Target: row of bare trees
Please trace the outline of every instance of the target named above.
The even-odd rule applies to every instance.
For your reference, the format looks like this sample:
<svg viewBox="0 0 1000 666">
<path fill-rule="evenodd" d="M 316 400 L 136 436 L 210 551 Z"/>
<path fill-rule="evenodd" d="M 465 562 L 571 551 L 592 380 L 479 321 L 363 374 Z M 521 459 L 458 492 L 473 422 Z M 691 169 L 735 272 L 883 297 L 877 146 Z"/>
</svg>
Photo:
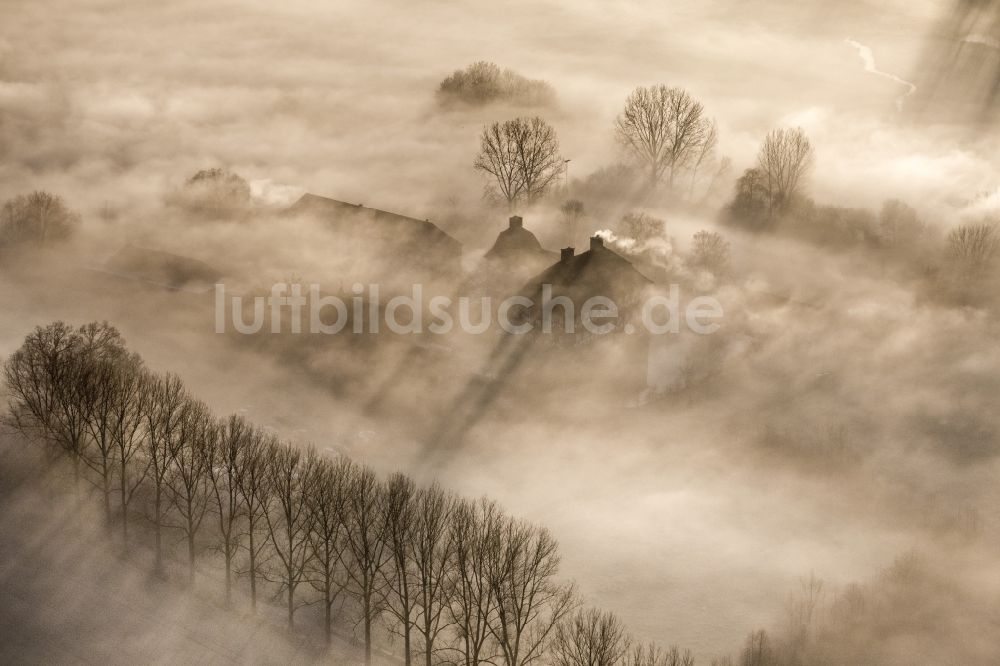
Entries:
<svg viewBox="0 0 1000 666">
<path fill-rule="evenodd" d="M 44 443 L 44 450 L 69 461 L 79 500 L 85 483 L 92 484 L 100 497 L 109 539 L 118 523 L 123 552 L 136 545 L 128 527 L 139 523 L 152 544 L 155 573 L 164 577 L 172 567 L 183 567 L 190 585 L 207 550 L 215 550 L 224 570 L 225 600 L 230 605 L 237 579 L 245 579 L 253 610 L 269 591 L 285 605 L 289 630 L 295 626 L 297 611 L 305 605 L 321 605 L 326 639 L 331 641 L 335 628 L 351 625 L 362 630 L 366 664 L 371 662 L 378 634 L 402 641 L 402 662 L 521 665 L 539 663 L 577 665 L 679 666 L 680 653 L 647 646 L 634 648 L 614 615 L 580 610 L 574 586 L 558 578 L 560 557 L 556 541 L 547 530 L 506 515 L 494 501 L 463 499 L 435 485 L 420 487 L 401 473 L 382 480 L 370 469 L 342 457 L 324 457 L 311 448 L 291 447 L 239 415 L 220 419 L 187 391 L 178 376 L 149 371 L 112 325 L 93 323 L 76 328 L 59 322 L 34 330 L 3 365 L 11 424 L 30 441 Z M 179 536 L 186 556 L 180 564 L 170 560 L 170 545 Z"/>
</svg>

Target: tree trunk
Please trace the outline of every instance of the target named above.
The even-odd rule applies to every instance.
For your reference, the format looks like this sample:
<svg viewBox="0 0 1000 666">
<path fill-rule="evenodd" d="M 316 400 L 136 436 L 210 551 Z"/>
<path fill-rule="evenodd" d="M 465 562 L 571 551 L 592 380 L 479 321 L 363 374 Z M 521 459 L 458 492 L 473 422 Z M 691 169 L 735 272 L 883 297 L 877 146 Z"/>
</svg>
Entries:
<svg viewBox="0 0 1000 666">
<path fill-rule="evenodd" d="M 430 618 L 427 614 L 427 608 L 425 605 L 424 614 L 425 615 L 424 622 L 424 633 L 426 645 L 425 648 L 425 666 L 432 666 L 433 641 L 431 637 L 431 623 Z"/>
<path fill-rule="evenodd" d="M 120 488 L 121 511 L 123 546 L 123 554 L 127 554 L 128 550 L 128 540 L 127 499 L 125 464 L 122 462 L 119 475 L 121 490 Z"/>
<path fill-rule="evenodd" d="M 189 566 L 189 584 L 193 587 L 195 576 L 195 562 L 196 558 L 195 553 L 195 536 L 193 522 L 190 517 L 188 520 L 188 544 Z"/>
<path fill-rule="evenodd" d="M 365 651 L 365 662 L 366 666 L 371 666 L 372 662 L 371 629 L 371 602 L 370 593 L 366 590 L 364 594 L 363 606 L 364 612 L 364 629 Z"/>
<path fill-rule="evenodd" d="M 113 526 L 112 515 L 112 511 L 110 497 L 112 492 L 110 485 L 110 471 L 106 463 L 102 467 L 103 499 L 105 518 L 105 528 L 110 538 Z"/>
<path fill-rule="evenodd" d="M 232 586 L 232 549 L 228 539 L 225 545 L 225 603 L 227 608 L 231 606 Z"/>
<path fill-rule="evenodd" d="M 163 577 L 162 538 L 162 518 L 161 495 L 161 490 L 158 484 L 155 490 L 154 507 L 154 511 L 155 517 L 154 521 L 155 541 L 155 572 L 157 576 Z"/>
<path fill-rule="evenodd" d="M 78 506 L 81 504 L 82 498 L 80 487 L 80 458 L 78 454 L 73 456 L 74 491 L 75 499 Z"/>
<path fill-rule="evenodd" d="M 252 610 L 256 613 L 257 605 L 256 555 L 255 546 L 254 529 L 251 523 L 249 530 L 249 559 L 251 598 Z"/>
<path fill-rule="evenodd" d="M 325 617 L 324 633 L 326 645 L 329 646 L 332 642 L 332 611 L 331 588 L 330 577 L 327 573 L 324 583 Z"/>
<path fill-rule="evenodd" d="M 294 628 L 294 587 L 291 582 L 292 574 L 290 571 L 289 573 L 288 581 L 289 579 L 287 601 L 287 613 L 288 629 L 290 633 Z"/>
</svg>

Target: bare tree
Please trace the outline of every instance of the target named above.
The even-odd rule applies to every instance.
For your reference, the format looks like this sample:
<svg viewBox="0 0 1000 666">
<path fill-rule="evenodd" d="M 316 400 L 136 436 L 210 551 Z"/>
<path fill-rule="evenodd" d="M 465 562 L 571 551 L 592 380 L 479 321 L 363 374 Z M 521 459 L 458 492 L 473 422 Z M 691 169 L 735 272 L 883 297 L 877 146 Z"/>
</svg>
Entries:
<svg viewBox="0 0 1000 666">
<path fill-rule="evenodd" d="M 417 629 L 423 641 L 424 666 L 432 666 L 438 637 L 448 625 L 446 615 L 452 599 L 452 591 L 448 579 L 454 560 L 454 547 L 449 526 L 456 499 L 445 492 L 437 484 L 418 490 L 414 503 L 413 531 L 410 543 L 411 556 L 415 570 Z"/>
<path fill-rule="evenodd" d="M 523 193 L 529 203 L 533 202 L 545 194 L 549 187 L 558 180 L 564 170 L 564 162 L 559 153 L 559 143 L 554 129 L 538 116 L 528 119 L 522 118 L 514 119 L 512 128 L 517 154 L 517 163 L 523 185 Z"/>
<path fill-rule="evenodd" d="M 278 560 L 277 579 L 286 598 L 287 620 L 289 630 L 294 628 L 294 614 L 296 609 L 295 594 L 298 587 L 305 579 L 310 556 L 310 539 L 311 529 L 307 498 L 312 493 L 311 484 L 315 478 L 313 470 L 316 460 L 315 452 L 310 448 L 304 454 L 300 449 L 289 446 L 281 446 L 277 450 L 269 468 L 268 483 L 272 500 L 272 510 L 265 512 L 272 548 Z"/>
<path fill-rule="evenodd" d="M 799 655 L 805 650 L 810 639 L 817 619 L 817 614 L 824 592 L 824 582 L 812 572 L 809 577 L 800 579 L 800 586 L 798 592 L 789 596 L 786 606 L 788 625 L 788 634 L 786 638 L 787 648 L 794 654 Z"/>
<path fill-rule="evenodd" d="M 769 197 L 770 212 L 785 210 L 800 190 L 803 181 L 813 163 L 813 149 L 809 140 L 801 128 L 780 128 L 771 131 L 766 137 L 758 155 L 758 168 L 764 179 Z"/>
<path fill-rule="evenodd" d="M 539 117 L 528 118 L 520 117 L 500 123 L 494 123 L 485 127 L 480 139 L 480 151 L 474 162 L 475 168 L 492 176 L 501 195 L 511 209 L 522 196 L 530 203 L 540 198 L 561 175 L 564 163 L 559 154 L 559 143 L 554 129 Z"/>
<path fill-rule="evenodd" d="M 144 388 L 148 394 L 145 400 L 148 405 L 145 414 L 146 422 L 145 437 L 142 443 L 144 456 L 148 463 L 147 478 L 151 479 L 153 486 L 152 509 L 151 521 L 154 527 L 155 570 L 158 575 L 163 575 L 162 531 L 165 524 L 165 515 L 169 502 L 167 482 L 171 467 L 171 455 L 180 426 L 184 406 L 189 399 L 180 377 L 168 374 L 164 376 L 153 376 Z"/>
<path fill-rule="evenodd" d="M 345 507 L 346 563 L 350 593 L 360 602 L 365 646 L 365 664 L 372 664 L 372 625 L 382 612 L 385 586 L 384 568 L 390 565 L 391 555 L 387 539 L 387 522 L 385 518 L 385 489 L 371 469 L 359 467 L 354 470 L 348 489 L 348 495 Z"/>
<path fill-rule="evenodd" d="M 245 512 L 246 537 L 248 556 L 248 566 L 247 573 L 250 580 L 251 602 L 252 607 L 256 612 L 258 596 L 258 578 L 260 573 L 263 552 L 266 545 L 267 518 L 272 500 L 271 486 L 269 482 L 271 467 L 277 456 L 280 446 L 275 438 L 255 427 L 248 433 L 247 440 L 241 452 L 241 474 L 237 483 Z"/>
<path fill-rule="evenodd" d="M 765 630 L 759 630 L 748 635 L 740 657 L 740 666 L 772 666 L 774 663 L 774 653 L 769 636 Z"/>
<path fill-rule="evenodd" d="M 982 273 L 990 267 L 1000 248 L 1000 237 L 994 225 L 986 223 L 963 225 L 952 230 L 948 237 L 948 249 L 951 260 L 961 269 L 971 274 Z"/>
<path fill-rule="evenodd" d="M 115 452 L 122 528 L 123 551 L 128 552 L 128 510 L 137 491 L 144 481 L 151 466 L 149 459 L 142 459 L 143 443 L 146 436 L 144 429 L 148 413 L 151 408 L 149 385 L 153 380 L 142 364 L 142 360 L 135 354 L 131 354 L 119 364 L 114 378 L 115 398 L 112 407 L 112 440 Z"/>
<path fill-rule="evenodd" d="M 594 609 L 575 611 L 556 626 L 551 648 L 551 662 L 557 666 L 618 666 L 627 653 L 630 641 L 624 626 L 615 614 Z"/>
<path fill-rule="evenodd" d="M 22 346 L 9 357 L 4 365 L 4 374 L 10 397 L 10 416 L 13 426 L 27 436 L 42 437 L 45 441 L 53 443 L 69 458 L 72 466 L 76 496 L 80 498 L 80 466 L 88 444 L 87 433 L 88 423 L 87 410 L 74 389 L 80 385 L 79 376 L 83 366 L 76 360 L 80 347 L 80 337 L 73 328 L 60 321 L 44 327 L 39 327 L 27 336 Z"/>
<path fill-rule="evenodd" d="M 616 135 L 619 141 L 646 170 L 649 184 L 654 189 L 666 176 L 672 191 L 678 173 L 709 153 L 708 142 L 715 142 L 714 123 L 705 116 L 703 106 L 682 89 L 658 85 L 636 88 L 626 99 L 625 106 L 615 123 Z"/>
<path fill-rule="evenodd" d="M 497 122 L 484 127 L 480 140 L 480 151 L 474 162 L 474 168 L 491 175 L 500 194 L 511 210 L 523 191 L 523 185 L 517 159 L 517 147 L 512 137 L 512 133 L 509 126 L 513 121 L 502 123 Z"/>
<path fill-rule="evenodd" d="M 312 586 L 321 593 L 324 610 L 324 635 L 328 645 L 332 640 L 333 606 L 340 597 L 346 585 L 345 575 L 342 564 L 345 545 L 343 512 L 353 468 L 352 463 L 344 457 L 333 462 L 319 458 L 313 468 L 314 479 L 310 484 L 311 491 L 306 498 L 310 529 L 310 556 L 307 571 L 307 578 Z"/>
<path fill-rule="evenodd" d="M 682 651 L 674 645 L 665 650 L 653 643 L 643 644 L 635 644 L 623 661 L 623 666 L 694 666 L 695 661 L 692 653 L 688 650 Z"/>
<path fill-rule="evenodd" d="M 689 199 L 694 199 L 695 191 L 702 169 L 710 167 L 716 160 L 715 154 L 718 143 L 718 126 L 714 120 L 709 120 L 705 128 L 704 136 L 697 146 L 690 161 L 690 174 Z M 710 181 L 708 189 L 714 184 Z"/>
<path fill-rule="evenodd" d="M 390 564 L 384 568 L 382 573 L 386 578 L 386 609 L 396 620 L 403 639 L 404 663 L 408 666 L 412 663 L 412 639 L 417 603 L 417 575 L 412 557 L 413 532 L 416 507 L 414 501 L 416 490 L 413 480 L 398 472 L 387 481 L 385 492 L 385 509 L 386 531 Z"/>
<path fill-rule="evenodd" d="M 117 330 L 106 323 L 100 324 L 95 322 L 82 326 L 78 331 L 80 346 L 77 354 L 73 357 L 76 364 L 75 380 L 65 386 L 66 390 L 72 391 L 76 400 L 86 416 L 87 429 L 92 445 L 88 450 L 89 454 L 81 457 L 84 463 L 98 475 L 103 503 L 106 528 L 110 531 L 112 524 L 112 513 L 111 502 L 114 453 L 113 429 L 116 406 L 119 401 L 119 374 L 123 372 L 126 354 L 124 341 Z"/>
<path fill-rule="evenodd" d="M 243 454 L 252 436 L 252 426 L 239 416 L 231 415 L 220 429 L 218 445 L 212 450 L 213 457 L 208 468 L 211 510 L 217 518 L 220 541 L 219 548 L 223 554 L 225 573 L 225 598 L 227 606 L 231 604 L 233 565 L 240 543 L 240 527 L 244 514 L 244 499 L 240 491 L 240 484 L 245 471 L 246 458 Z"/>
<path fill-rule="evenodd" d="M 490 649 L 491 628 L 496 612 L 496 598 L 490 575 L 491 562 L 497 557 L 501 547 L 501 529 L 504 518 L 497 504 L 484 498 L 474 502 L 459 500 L 453 512 L 450 527 L 450 537 L 454 550 L 454 564 L 452 568 L 450 585 L 453 590 L 453 599 L 449 611 L 457 636 L 460 662 L 466 666 L 478 666 L 484 663 L 492 663 L 494 655 Z"/>
<path fill-rule="evenodd" d="M 691 250 L 687 259 L 688 265 L 697 270 L 707 270 L 716 275 L 722 275 L 728 272 L 730 257 L 730 245 L 718 232 L 702 230 L 694 234 Z"/>
<path fill-rule="evenodd" d="M 560 560 L 557 544 L 548 531 L 519 521 L 508 519 L 502 525 L 499 547 L 490 555 L 488 574 L 496 604 L 496 612 L 489 628 L 500 649 L 504 665 L 509 666 L 522 666 L 533 663 L 542 658 L 546 644 L 557 625 L 574 608 L 575 596 L 572 585 L 559 583 L 556 579 Z"/>
<path fill-rule="evenodd" d="M 67 238 L 76 230 L 80 221 L 80 216 L 68 208 L 62 198 L 44 191 L 36 191 L 29 194 L 18 196 L 6 202 L 0 212 L 0 245 L 10 243 L 31 243 L 44 247 Z"/>
<path fill-rule="evenodd" d="M 169 470 L 165 480 L 171 504 L 178 515 L 180 521 L 174 526 L 184 534 L 188 548 L 189 582 L 193 584 L 195 573 L 197 535 L 209 507 L 209 472 L 214 456 L 214 449 L 218 443 L 218 426 L 203 403 L 188 398 L 182 406 L 175 438 L 171 439 L 168 455 Z"/>
</svg>

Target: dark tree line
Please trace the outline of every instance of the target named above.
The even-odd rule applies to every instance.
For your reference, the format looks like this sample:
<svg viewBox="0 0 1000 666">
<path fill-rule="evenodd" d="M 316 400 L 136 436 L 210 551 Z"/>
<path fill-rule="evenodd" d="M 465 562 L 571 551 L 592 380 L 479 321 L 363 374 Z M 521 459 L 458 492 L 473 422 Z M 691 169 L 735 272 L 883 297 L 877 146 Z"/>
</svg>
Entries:
<svg viewBox="0 0 1000 666">
<path fill-rule="evenodd" d="M 437 486 L 419 487 L 402 473 L 382 480 L 372 470 L 347 459 L 322 457 L 313 449 L 290 446 L 238 415 L 219 419 L 173 375 L 154 373 L 128 348 L 118 330 L 104 322 L 74 328 L 59 321 L 33 331 L 3 365 L 11 423 L 26 439 L 70 462 L 78 501 L 83 501 L 82 485 L 92 483 L 100 497 L 110 539 L 115 521 L 121 526 L 120 543 L 126 554 L 136 543 L 127 526 L 141 517 L 149 522 L 154 573 L 165 577 L 170 566 L 165 537 L 180 536 L 188 584 L 193 584 L 207 549 L 217 551 L 224 567 L 225 601 L 230 604 L 237 580 L 244 579 L 254 610 L 265 592 L 282 601 L 291 630 L 298 610 L 308 603 L 321 606 L 327 642 L 337 627 L 353 624 L 362 632 L 366 663 L 370 663 L 380 634 L 399 637 L 403 663 L 523 666 L 537 663 L 656 666 L 691 663 L 690 656 L 652 646 L 633 647 L 618 618 L 598 611 L 581 612 L 573 584 L 560 580 L 558 544 L 547 530 L 506 515 L 494 501 L 464 499 Z"/>
</svg>

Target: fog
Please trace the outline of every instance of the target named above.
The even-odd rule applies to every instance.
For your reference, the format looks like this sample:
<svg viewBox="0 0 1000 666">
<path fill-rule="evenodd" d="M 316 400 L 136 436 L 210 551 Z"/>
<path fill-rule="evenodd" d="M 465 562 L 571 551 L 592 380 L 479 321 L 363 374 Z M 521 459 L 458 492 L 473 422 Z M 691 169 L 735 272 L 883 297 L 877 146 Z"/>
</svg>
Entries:
<svg viewBox="0 0 1000 666">
<path fill-rule="evenodd" d="M 998 215 L 997 52 L 995 2 L 702 0 L 671 2 L 369 2 L 256 1 L 144 3 L 86 0 L 7 2 L 0 40 L 0 201 L 40 188 L 61 195 L 83 218 L 77 237 L 57 248 L 0 259 L 0 357 L 8 357 L 37 324 L 109 320 L 155 370 L 175 372 L 219 414 L 240 413 L 295 443 L 348 454 L 384 473 L 400 471 L 470 496 L 489 495 L 513 514 L 550 527 L 563 552 L 561 576 L 574 579 L 588 602 L 617 613 L 637 638 L 692 648 L 700 664 L 739 651 L 747 634 L 762 627 L 779 634 L 800 579 L 815 573 L 832 597 L 852 583 L 868 584 L 906 553 L 916 553 L 938 588 L 913 591 L 924 629 L 864 633 L 873 663 L 997 662 L 1000 646 L 962 637 L 997 630 L 999 419 L 993 406 L 1000 379 L 995 271 L 973 304 L 951 301 L 936 279 L 952 228 Z M 583 248 L 596 230 L 618 229 L 622 214 L 641 209 L 666 221 L 666 234 L 646 256 L 627 242 L 607 244 L 641 269 L 714 295 L 726 311 L 719 334 L 643 339 L 647 347 L 610 342 L 579 350 L 542 343 L 507 346 L 498 334 L 355 341 L 337 336 L 216 334 L 212 293 L 168 290 L 107 275 L 105 261 L 129 242 L 197 259 L 220 271 L 233 294 L 263 294 L 274 281 L 301 281 L 344 292 L 357 277 L 345 265 L 382 266 L 376 249 L 334 239 L 320 223 L 278 214 L 305 192 L 432 221 L 464 244 L 462 280 L 433 287 L 458 291 L 482 273 L 480 258 L 507 224 L 508 211 L 483 199 L 485 178 L 472 167 L 484 124 L 524 114 L 543 115 L 558 133 L 568 192 L 604 215 L 586 217 L 574 236 L 562 226 L 558 198 L 515 210 L 547 249 Z M 886 199 L 905 200 L 928 228 L 926 248 L 900 261 L 787 233 L 757 233 L 724 223 L 723 210 L 769 129 L 802 126 L 816 151 L 806 190 L 817 205 L 878 210 Z M 686 88 L 719 124 L 718 153 L 733 165 L 696 206 L 588 197 L 586 176 L 626 158 L 612 128 L 631 89 L 659 83 Z M 550 83 L 557 99 L 551 108 L 525 109 L 503 103 L 444 108 L 433 95 L 442 78 L 480 59 Z M 196 215 L 171 202 L 190 175 L 212 166 L 232 170 L 251 183 L 252 209 L 233 216 Z M 700 229 L 719 230 L 731 244 L 731 273 L 705 287 L 682 260 Z M 19 599 L 40 591 L 38 626 L 53 626 L 50 579 L 36 566 Z M 213 612 L 175 590 L 167 606 L 172 627 Z M 116 659 L 191 651 L 187 642 L 150 640 L 148 646 L 129 644 Z M 287 658 L 279 627 L 258 639 L 266 662 Z M 959 33 L 973 36 L 974 66 L 953 50 Z M 238 622 L 222 617 L 216 636 L 232 636 Z M 145 585 L 129 578 L 118 584 L 136 595 Z M 93 562 L 81 561 L 75 577 L 89 577 Z"/>
</svg>

